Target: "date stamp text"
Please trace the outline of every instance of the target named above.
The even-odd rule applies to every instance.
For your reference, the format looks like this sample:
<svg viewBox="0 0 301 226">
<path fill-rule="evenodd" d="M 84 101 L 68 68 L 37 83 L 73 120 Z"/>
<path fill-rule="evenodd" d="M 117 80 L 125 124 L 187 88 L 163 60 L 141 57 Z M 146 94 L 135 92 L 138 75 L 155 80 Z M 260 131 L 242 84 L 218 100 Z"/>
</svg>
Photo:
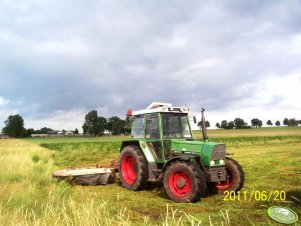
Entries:
<svg viewBox="0 0 301 226">
<path fill-rule="evenodd" d="M 236 192 L 232 191 L 225 191 L 224 194 L 224 201 L 253 201 L 251 200 L 260 201 L 285 201 L 286 199 L 286 192 L 284 191 L 280 191 L 276 190 L 266 191 L 252 190 L 252 192 L 249 192 L 245 190 L 244 191 L 240 191 Z"/>
</svg>

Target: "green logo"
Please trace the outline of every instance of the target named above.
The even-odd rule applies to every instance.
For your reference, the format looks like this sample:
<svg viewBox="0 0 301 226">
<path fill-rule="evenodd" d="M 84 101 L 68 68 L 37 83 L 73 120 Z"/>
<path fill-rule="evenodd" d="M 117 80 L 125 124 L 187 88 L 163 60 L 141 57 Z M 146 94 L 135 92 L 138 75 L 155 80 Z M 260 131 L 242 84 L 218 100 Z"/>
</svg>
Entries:
<svg viewBox="0 0 301 226">
<path fill-rule="evenodd" d="M 267 211 L 267 213 L 269 217 L 277 222 L 285 224 L 292 224 L 298 221 L 298 216 L 295 212 L 290 209 L 286 207 L 275 206 L 271 206 Z"/>
</svg>

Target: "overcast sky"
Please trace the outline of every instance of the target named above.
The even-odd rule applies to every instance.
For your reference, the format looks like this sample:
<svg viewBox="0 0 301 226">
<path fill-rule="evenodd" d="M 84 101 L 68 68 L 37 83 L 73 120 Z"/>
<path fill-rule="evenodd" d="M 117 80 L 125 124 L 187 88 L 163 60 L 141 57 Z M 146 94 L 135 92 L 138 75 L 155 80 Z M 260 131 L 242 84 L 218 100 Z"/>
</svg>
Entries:
<svg viewBox="0 0 301 226">
<path fill-rule="evenodd" d="M 185 1 L 181 0 L 163 1 L 120 1 L 72 1 L 50 0 L 38 1 L 34 0 L 20 1 L 0 0 L 0 129 L 9 115 L 18 113 L 25 119 L 25 127 L 40 128 L 46 126 L 55 129 L 69 129 L 82 128 L 85 113 L 96 108 L 99 114 L 106 117 L 116 115 L 124 118 L 128 108 L 139 110 L 144 108 L 154 101 L 170 102 L 177 106 L 188 106 L 197 117 L 202 106 L 206 109 L 206 116 L 212 125 L 224 119 L 231 120 L 237 117 L 243 118 L 249 123 L 252 118 L 258 117 L 265 123 L 267 119 L 283 121 L 284 117 L 301 119 L 301 10 L 301 0 L 243 1 Z"/>
</svg>

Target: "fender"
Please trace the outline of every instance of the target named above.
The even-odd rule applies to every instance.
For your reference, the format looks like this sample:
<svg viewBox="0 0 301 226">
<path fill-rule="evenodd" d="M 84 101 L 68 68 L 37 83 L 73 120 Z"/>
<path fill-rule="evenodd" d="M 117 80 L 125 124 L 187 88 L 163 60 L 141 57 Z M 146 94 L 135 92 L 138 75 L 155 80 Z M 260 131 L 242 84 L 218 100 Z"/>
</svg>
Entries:
<svg viewBox="0 0 301 226">
<path fill-rule="evenodd" d="M 122 143 L 120 149 L 120 153 L 122 151 L 124 147 L 130 145 L 140 147 L 139 141 L 137 140 L 128 140 L 126 141 L 122 141 Z"/>
<path fill-rule="evenodd" d="M 136 146 L 139 147 L 149 164 L 150 163 L 155 163 L 155 158 L 151 152 L 146 144 L 146 142 L 142 140 L 126 140 L 128 141 L 123 141 L 121 146 L 120 151 L 121 152 L 124 147 L 130 145 Z"/>
</svg>

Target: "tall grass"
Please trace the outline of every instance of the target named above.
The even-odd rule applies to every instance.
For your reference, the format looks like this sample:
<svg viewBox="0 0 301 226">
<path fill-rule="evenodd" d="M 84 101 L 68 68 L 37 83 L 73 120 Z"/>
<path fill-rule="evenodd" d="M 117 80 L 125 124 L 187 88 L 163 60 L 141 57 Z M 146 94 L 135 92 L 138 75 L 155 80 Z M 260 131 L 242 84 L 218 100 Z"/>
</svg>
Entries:
<svg viewBox="0 0 301 226">
<path fill-rule="evenodd" d="M 115 225 L 122 225 L 127 226 L 134 225 L 147 226 L 151 225 L 174 226 L 190 225 L 193 226 L 204 225 L 201 220 L 189 214 L 172 208 L 167 204 L 165 208 L 165 213 L 160 216 L 157 223 L 154 224 L 147 215 L 143 216 L 143 220 L 138 223 L 135 219 L 135 214 L 131 213 L 126 207 L 120 207 L 113 212 L 111 206 L 113 204 L 103 200 L 95 194 L 94 199 L 90 199 L 89 202 L 82 202 L 73 198 L 69 195 L 68 197 L 59 197 L 55 194 L 51 193 L 47 196 L 47 201 L 42 203 L 35 202 L 35 207 L 39 206 L 39 211 L 33 207 L 32 208 L 21 205 L 17 208 L 11 209 L 6 209 L 11 203 L 11 198 L 5 203 L 0 203 L 0 222 L 4 225 L 84 225 L 104 225 L 108 226 Z M 230 225 L 230 219 L 227 211 L 221 211 L 220 213 L 223 217 L 222 222 L 213 222 L 218 225 Z M 210 226 L 213 224 L 209 215 Z"/>
<path fill-rule="evenodd" d="M 85 187 L 77 186 L 75 187 L 64 181 L 57 181 L 51 177 L 51 172 L 55 168 L 53 158 L 55 152 L 21 140 L 5 140 L 0 143 L 0 225 L 166 225 L 201 225 L 201 220 L 185 212 L 169 206 L 162 202 L 162 211 L 155 219 L 150 215 L 138 213 L 133 209 L 124 204 L 129 201 L 126 195 L 119 193 L 125 189 L 120 188 L 118 192 L 114 192 L 108 197 L 105 192 L 93 191 L 98 187 Z M 71 148 L 63 148 L 59 153 L 72 152 Z M 115 145 L 108 143 L 108 148 L 115 148 Z M 81 153 L 86 153 L 87 149 L 83 149 Z M 94 146 L 90 144 L 90 149 Z M 83 147 L 80 145 L 74 147 Z"/>
</svg>

